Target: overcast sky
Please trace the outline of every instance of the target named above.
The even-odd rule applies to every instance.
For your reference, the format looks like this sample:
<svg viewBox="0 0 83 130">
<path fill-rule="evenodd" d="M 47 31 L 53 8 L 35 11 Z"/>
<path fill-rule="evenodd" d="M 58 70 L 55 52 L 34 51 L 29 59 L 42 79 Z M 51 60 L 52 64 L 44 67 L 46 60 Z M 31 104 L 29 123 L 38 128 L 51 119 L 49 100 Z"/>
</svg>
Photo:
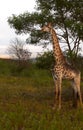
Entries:
<svg viewBox="0 0 83 130">
<path fill-rule="evenodd" d="M 27 11 L 30 12 L 34 11 L 35 4 L 36 6 L 35 0 L 2 0 L 0 3 L 0 57 L 1 57 L 6 54 L 6 50 L 8 47 L 10 43 L 10 41 L 16 37 L 20 37 L 22 39 L 26 40 L 27 36 L 25 35 L 17 35 L 15 34 L 15 30 L 12 28 L 11 30 L 10 26 L 9 26 L 7 21 L 8 17 L 12 16 L 12 14 L 14 14 L 18 15 Z M 36 50 L 33 46 L 29 46 L 29 50 L 35 53 L 35 49 Z M 40 49 L 38 46 L 38 50 Z"/>
<path fill-rule="evenodd" d="M 1 0 L 0 5 L 0 57 L 7 56 L 6 53 L 6 51 L 10 43 L 10 41 L 17 37 L 22 39 L 25 40 L 26 40 L 27 36 L 28 35 L 17 35 L 15 34 L 15 30 L 12 28 L 11 30 L 10 26 L 9 26 L 7 21 L 8 17 L 12 16 L 12 14 L 14 14 L 18 15 L 27 11 L 29 12 L 33 12 L 34 10 L 35 4 L 36 6 L 35 0 Z M 41 51 L 42 51 L 41 47 L 35 47 L 31 45 L 28 46 L 30 47 L 28 47 L 31 52 L 33 52 L 33 55 L 37 54 L 36 53 L 36 52 Z M 82 45 L 81 47 L 83 48 Z"/>
</svg>

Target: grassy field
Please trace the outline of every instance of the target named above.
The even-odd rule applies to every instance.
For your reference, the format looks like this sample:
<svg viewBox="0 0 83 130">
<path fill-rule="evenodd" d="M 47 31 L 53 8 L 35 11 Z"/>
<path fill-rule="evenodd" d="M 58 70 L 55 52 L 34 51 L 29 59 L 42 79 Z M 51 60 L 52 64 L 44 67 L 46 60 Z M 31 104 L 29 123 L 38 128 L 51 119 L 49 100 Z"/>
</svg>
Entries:
<svg viewBox="0 0 83 130">
<path fill-rule="evenodd" d="M 11 74 L 10 71 L 10 66 L 9 68 L 7 64 L 3 64 L 1 60 L 0 65 L 2 68 L 0 70 L 0 130 L 83 130 L 83 109 L 79 108 L 80 109 L 76 109 L 72 107 L 72 89 L 70 89 L 71 87 L 69 83 L 65 81 L 63 84 L 62 99 L 62 108 L 60 111 L 54 110 L 53 111 L 52 106 L 54 102 L 54 85 L 51 74 L 47 70 L 35 69 L 35 67 L 30 68 L 28 71 L 28 69 L 23 70 L 22 72 L 14 73 L 15 67 L 13 71 L 12 66 L 11 69 Z M 81 88 L 83 94 L 83 84 L 81 81 Z"/>
</svg>

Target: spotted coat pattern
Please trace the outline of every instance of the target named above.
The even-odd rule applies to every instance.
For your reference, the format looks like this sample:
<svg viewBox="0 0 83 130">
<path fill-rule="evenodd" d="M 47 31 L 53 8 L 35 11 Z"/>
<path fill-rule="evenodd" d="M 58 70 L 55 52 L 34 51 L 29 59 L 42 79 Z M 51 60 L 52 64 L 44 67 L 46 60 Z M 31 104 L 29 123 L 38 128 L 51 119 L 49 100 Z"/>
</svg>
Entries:
<svg viewBox="0 0 83 130">
<path fill-rule="evenodd" d="M 77 107 L 78 103 L 78 99 L 80 101 L 81 107 L 82 105 L 82 99 L 80 89 L 80 72 L 72 67 L 69 63 L 67 63 L 66 59 L 63 54 L 61 49 L 59 43 L 56 33 L 56 32 L 53 28 L 50 22 L 49 24 L 48 24 L 44 26 L 43 26 L 41 30 L 44 32 L 46 32 L 50 33 L 52 38 L 53 44 L 53 50 L 54 56 L 56 63 L 54 66 L 53 70 L 52 68 L 52 73 L 55 84 L 55 100 L 54 109 L 57 103 L 57 101 L 58 99 L 59 107 L 58 107 L 60 110 L 61 106 L 61 89 L 62 79 L 68 79 L 72 81 L 72 85 L 74 90 L 76 103 L 75 103 Z"/>
</svg>

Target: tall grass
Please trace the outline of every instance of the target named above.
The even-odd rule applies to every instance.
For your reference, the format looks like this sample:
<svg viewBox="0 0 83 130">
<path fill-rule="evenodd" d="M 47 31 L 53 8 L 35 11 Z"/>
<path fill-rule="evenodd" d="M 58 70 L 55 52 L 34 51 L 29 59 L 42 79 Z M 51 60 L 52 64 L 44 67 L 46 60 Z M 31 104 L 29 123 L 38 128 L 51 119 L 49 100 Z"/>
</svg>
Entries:
<svg viewBox="0 0 83 130">
<path fill-rule="evenodd" d="M 14 73 L 14 69 L 16 69 L 15 67 L 13 70 L 14 64 L 10 64 L 8 61 L 0 62 L 0 63 L 3 67 L 3 72 L 1 69 L 0 72 L 0 130 L 82 130 L 83 128 L 83 110 L 80 108 L 76 109 L 72 107 L 72 90 L 70 86 L 69 82 L 65 81 L 63 84 L 62 99 L 62 109 L 59 111 L 51 109 L 54 102 L 54 85 L 50 71 L 38 69 L 35 65 L 30 66 L 30 69 L 26 68 L 19 72 Z M 81 85 L 81 89 L 83 85 L 83 83 L 82 82 Z M 3 65 L 4 63 L 5 62 L 5 65 Z"/>
</svg>

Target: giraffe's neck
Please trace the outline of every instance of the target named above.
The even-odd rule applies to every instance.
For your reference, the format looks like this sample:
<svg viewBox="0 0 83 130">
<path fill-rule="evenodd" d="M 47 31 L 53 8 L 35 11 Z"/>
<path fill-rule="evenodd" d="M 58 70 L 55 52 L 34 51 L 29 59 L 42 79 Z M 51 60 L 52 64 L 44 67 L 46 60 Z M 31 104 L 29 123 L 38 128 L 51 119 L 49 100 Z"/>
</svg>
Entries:
<svg viewBox="0 0 83 130">
<path fill-rule="evenodd" d="M 56 64 L 64 64 L 65 62 L 66 61 L 64 56 L 61 50 L 58 39 L 56 33 L 54 29 L 51 29 L 51 33 L 53 42 L 53 46 L 54 58 L 55 58 Z"/>
</svg>

